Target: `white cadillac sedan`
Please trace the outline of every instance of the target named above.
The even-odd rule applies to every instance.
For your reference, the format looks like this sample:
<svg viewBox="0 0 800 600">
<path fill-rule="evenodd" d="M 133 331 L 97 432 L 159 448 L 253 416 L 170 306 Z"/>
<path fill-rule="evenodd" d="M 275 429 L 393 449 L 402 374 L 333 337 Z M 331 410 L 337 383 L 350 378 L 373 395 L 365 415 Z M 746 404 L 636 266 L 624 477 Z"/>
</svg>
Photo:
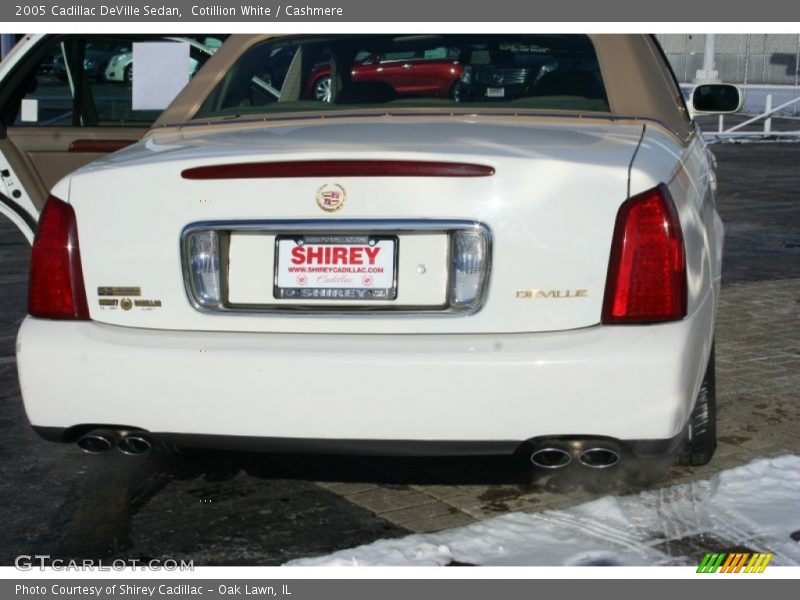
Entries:
<svg viewBox="0 0 800 600">
<path fill-rule="evenodd" d="M 17 351 L 22 393 L 29 421 L 43 437 L 98 452 L 115 446 L 131 455 L 145 451 L 157 440 L 176 445 L 298 451 L 406 454 L 522 454 L 539 468 L 607 468 L 656 456 L 695 466 L 710 461 L 715 448 L 714 335 L 724 229 L 715 209 L 713 160 L 692 120 L 694 113 L 733 112 L 741 105 L 736 87 L 700 85 L 687 108 L 666 60 L 652 37 L 631 35 L 446 34 L 442 35 L 232 36 L 204 66 L 142 141 L 78 170 L 55 185 L 38 222 L 30 274 L 29 315 L 20 328 Z M 265 92 L 263 75 L 278 47 L 288 59 Z M 317 100 L 313 84 L 327 76 L 331 94 Z"/>
</svg>

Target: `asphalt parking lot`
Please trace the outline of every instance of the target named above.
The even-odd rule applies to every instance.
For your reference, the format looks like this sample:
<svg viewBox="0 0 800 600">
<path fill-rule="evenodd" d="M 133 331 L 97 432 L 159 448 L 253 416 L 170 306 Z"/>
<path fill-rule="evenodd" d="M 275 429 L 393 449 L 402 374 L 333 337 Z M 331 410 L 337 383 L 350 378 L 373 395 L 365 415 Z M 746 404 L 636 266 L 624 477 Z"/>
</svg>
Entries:
<svg viewBox="0 0 800 600">
<path fill-rule="evenodd" d="M 74 447 L 43 442 L 28 428 L 19 394 L 14 357 L 15 332 L 25 313 L 28 245 L 6 220 L 0 220 L 0 424 L 0 516 L 4 531 L 0 539 L 0 565 L 10 565 L 18 554 L 45 554 L 61 558 L 193 558 L 196 565 L 279 564 L 293 558 L 330 552 L 381 538 L 442 529 L 514 511 L 535 511 L 578 504 L 608 491 L 584 485 L 556 485 L 531 478 L 503 459 L 381 459 L 357 457 L 287 456 L 232 453 L 171 454 L 154 452 L 142 457 L 126 457 L 115 451 L 89 457 Z M 800 453 L 800 326 L 800 144 L 762 143 L 715 145 L 719 163 L 718 208 L 726 224 L 727 237 L 717 338 L 718 453 L 705 468 L 672 468 L 660 486 L 699 479 L 757 458 Z"/>
</svg>

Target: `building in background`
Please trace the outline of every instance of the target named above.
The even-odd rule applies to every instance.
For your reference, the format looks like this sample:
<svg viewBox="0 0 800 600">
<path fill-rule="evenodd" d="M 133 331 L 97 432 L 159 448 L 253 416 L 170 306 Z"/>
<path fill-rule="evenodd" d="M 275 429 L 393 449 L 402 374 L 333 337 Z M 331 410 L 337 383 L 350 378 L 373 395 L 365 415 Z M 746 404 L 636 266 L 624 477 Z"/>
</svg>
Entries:
<svg viewBox="0 0 800 600">
<path fill-rule="evenodd" d="M 771 95 L 772 107 L 800 97 L 800 33 L 794 34 L 660 34 L 656 36 L 661 44 L 680 83 L 686 84 L 705 79 L 714 79 L 714 73 L 718 80 L 743 86 L 745 93 L 745 112 L 756 113 L 764 110 L 767 96 Z M 796 115 L 800 114 L 800 101 L 786 107 L 781 113 Z"/>
<path fill-rule="evenodd" d="M 765 85 L 783 85 L 796 87 L 800 86 L 800 34 L 714 34 L 714 64 L 720 80 L 730 83 Z M 697 72 L 703 70 L 704 56 L 707 34 L 660 34 L 656 36 L 661 44 L 679 80 L 684 84 L 695 80 Z"/>
</svg>

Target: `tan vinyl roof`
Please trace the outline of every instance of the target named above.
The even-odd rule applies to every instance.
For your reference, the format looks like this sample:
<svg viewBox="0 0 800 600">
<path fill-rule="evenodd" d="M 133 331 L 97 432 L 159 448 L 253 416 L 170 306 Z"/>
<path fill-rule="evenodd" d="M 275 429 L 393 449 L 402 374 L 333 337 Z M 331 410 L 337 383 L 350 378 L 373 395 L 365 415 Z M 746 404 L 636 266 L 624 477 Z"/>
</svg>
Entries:
<svg viewBox="0 0 800 600">
<path fill-rule="evenodd" d="M 680 93 L 654 39 L 648 35 L 595 34 L 589 36 L 594 45 L 604 80 L 611 113 L 610 118 L 628 121 L 645 120 L 659 125 L 684 143 L 692 137 L 693 129 Z M 243 52 L 255 44 L 276 35 L 261 34 L 257 35 L 232 35 L 213 56 L 154 123 L 151 133 L 161 127 L 181 125 L 191 121 L 203 102 Z"/>
</svg>

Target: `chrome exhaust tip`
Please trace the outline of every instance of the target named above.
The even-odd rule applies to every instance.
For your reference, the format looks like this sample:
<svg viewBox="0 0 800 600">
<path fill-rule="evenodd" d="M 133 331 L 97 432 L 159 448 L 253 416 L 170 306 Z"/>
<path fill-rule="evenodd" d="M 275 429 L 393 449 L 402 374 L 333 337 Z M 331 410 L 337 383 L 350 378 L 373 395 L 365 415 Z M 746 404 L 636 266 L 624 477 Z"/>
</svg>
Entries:
<svg viewBox="0 0 800 600">
<path fill-rule="evenodd" d="M 620 453 L 615 450 L 610 448 L 594 447 L 582 450 L 578 456 L 578 461 L 585 467 L 593 469 L 605 469 L 613 467 L 619 463 L 621 458 Z"/>
<path fill-rule="evenodd" d="M 572 453 L 565 449 L 552 446 L 554 447 L 545 447 L 535 450 L 530 457 L 530 461 L 537 467 L 545 469 L 558 469 L 568 466 L 572 461 Z"/>
<path fill-rule="evenodd" d="M 101 430 L 93 430 L 85 434 L 78 439 L 77 444 L 83 451 L 92 454 L 100 453 L 110 449 L 118 442 L 120 436 L 119 433 L 111 430 Z"/>
<path fill-rule="evenodd" d="M 146 453 L 152 448 L 152 441 L 146 436 L 134 433 L 126 435 L 121 439 L 117 445 L 117 448 L 123 453 L 127 455 L 141 455 Z"/>
</svg>

